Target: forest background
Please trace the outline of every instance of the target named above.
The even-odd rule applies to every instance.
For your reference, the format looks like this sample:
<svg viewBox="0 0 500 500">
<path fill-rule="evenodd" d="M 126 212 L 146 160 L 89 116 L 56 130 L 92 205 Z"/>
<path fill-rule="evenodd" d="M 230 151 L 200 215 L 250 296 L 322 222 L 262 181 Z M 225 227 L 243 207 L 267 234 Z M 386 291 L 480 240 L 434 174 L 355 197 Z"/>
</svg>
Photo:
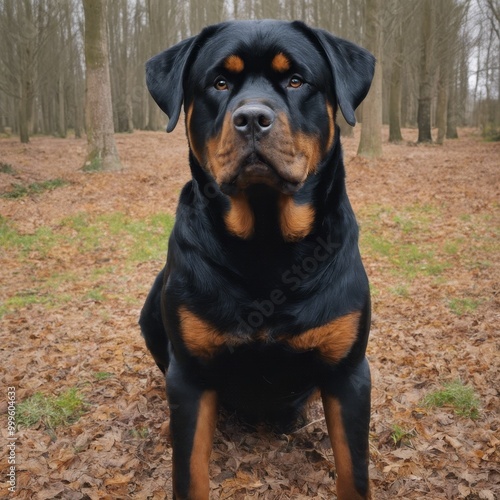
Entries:
<svg viewBox="0 0 500 500">
<path fill-rule="evenodd" d="M 400 127 L 419 126 L 419 141 L 442 140 L 446 137 L 456 137 L 457 126 L 479 126 L 485 135 L 498 138 L 500 126 L 500 2 L 496 0 L 388 0 L 346 0 L 326 1 L 304 0 L 194 0 L 180 2 L 176 0 L 121 0 L 108 3 L 106 15 L 114 129 L 118 132 L 130 132 L 135 129 L 158 130 L 164 126 L 165 117 L 150 98 L 144 83 L 144 63 L 148 58 L 181 40 L 197 33 L 206 25 L 228 19 L 254 19 L 258 18 L 299 19 L 365 46 L 374 52 L 378 60 L 380 120 L 390 125 L 390 140 L 402 140 Z M 0 10 L 0 131 L 18 134 L 24 143 L 34 134 L 81 137 L 85 128 L 85 84 L 84 13 L 82 2 L 75 0 L 1 0 Z M 438 135 L 433 138 L 430 131 L 436 125 Z"/>
</svg>

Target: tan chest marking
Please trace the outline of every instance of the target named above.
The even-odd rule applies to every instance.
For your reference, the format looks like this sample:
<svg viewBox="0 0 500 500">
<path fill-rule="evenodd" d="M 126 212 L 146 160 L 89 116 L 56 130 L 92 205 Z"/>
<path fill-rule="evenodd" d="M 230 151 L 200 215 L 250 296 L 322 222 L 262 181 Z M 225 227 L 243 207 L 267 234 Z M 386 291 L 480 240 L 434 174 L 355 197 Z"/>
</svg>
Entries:
<svg viewBox="0 0 500 500">
<path fill-rule="evenodd" d="M 289 338 L 282 339 L 292 348 L 299 351 L 316 350 L 326 362 L 337 363 L 345 357 L 349 352 L 357 338 L 361 312 L 354 312 L 338 318 L 325 325 L 311 329 L 299 335 Z"/>
<path fill-rule="evenodd" d="M 223 334 L 207 322 L 200 318 L 183 306 L 179 308 L 179 313 L 181 333 L 184 343 L 191 354 L 204 360 L 208 360 L 214 356 L 219 350 L 225 346 L 231 346 L 235 347 L 246 342 L 244 339 L 238 339 L 234 337 Z"/>
<path fill-rule="evenodd" d="M 360 316 L 361 312 L 354 312 L 336 319 L 325 325 L 311 329 L 299 335 L 292 337 L 282 336 L 271 342 L 285 344 L 298 352 L 315 351 L 327 362 L 335 364 L 342 360 L 349 352 L 357 338 Z M 179 310 L 181 333 L 184 343 L 191 354 L 206 361 L 211 360 L 223 347 L 235 347 L 254 342 L 268 343 L 270 339 L 264 331 L 259 332 L 254 338 L 240 338 L 222 333 L 207 322 L 189 311 L 186 307 L 182 306 Z"/>
<path fill-rule="evenodd" d="M 247 197 L 245 193 L 239 193 L 238 195 L 230 197 L 231 205 L 229 210 L 225 215 L 225 221 L 227 229 L 233 234 L 241 238 L 246 239 L 250 237 L 253 233 L 255 220 L 253 211 L 250 206 Z"/>
<path fill-rule="evenodd" d="M 310 204 L 297 205 L 292 197 L 287 195 L 281 195 L 279 202 L 280 216 L 280 224 L 283 237 L 288 241 L 297 241 L 302 239 L 310 233 L 314 222 L 315 212 Z"/>
</svg>

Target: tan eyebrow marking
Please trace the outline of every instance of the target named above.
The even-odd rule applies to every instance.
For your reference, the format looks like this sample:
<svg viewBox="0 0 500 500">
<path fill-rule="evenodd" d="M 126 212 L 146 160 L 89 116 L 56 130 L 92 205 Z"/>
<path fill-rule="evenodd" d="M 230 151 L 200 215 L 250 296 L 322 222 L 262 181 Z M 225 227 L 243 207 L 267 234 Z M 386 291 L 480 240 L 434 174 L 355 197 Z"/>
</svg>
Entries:
<svg viewBox="0 0 500 500">
<path fill-rule="evenodd" d="M 241 73 L 244 69 L 244 62 L 242 58 L 236 55 L 230 55 L 225 59 L 224 63 L 224 67 L 229 71 L 235 73 Z"/>
<path fill-rule="evenodd" d="M 289 70 L 291 66 L 291 64 L 287 56 L 284 54 L 280 52 L 273 59 L 271 65 L 274 70 L 281 73 L 285 72 Z"/>
</svg>

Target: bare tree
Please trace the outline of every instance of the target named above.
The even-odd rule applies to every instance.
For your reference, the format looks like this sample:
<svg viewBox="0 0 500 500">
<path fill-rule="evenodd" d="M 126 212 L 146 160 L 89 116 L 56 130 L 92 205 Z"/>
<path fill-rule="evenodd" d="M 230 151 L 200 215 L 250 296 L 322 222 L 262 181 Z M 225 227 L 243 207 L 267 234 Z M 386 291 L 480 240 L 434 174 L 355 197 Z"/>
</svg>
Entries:
<svg viewBox="0 0 500 500">
<path fill-rule="evenodd" d="M 482 113 L 481 122 L 484 135 L 491 139 L 500 140 L 500 0 L 484 0 L 486 6 L 482 7 L 483 15 L 488 22 L 490 30 L 487 40 L 486 60 L 484 68 L 486 79 L 485 89 L 486 93 L 486 101 L 482 107 L 487 109 Z"/>
<path fill-rule="evenodd" d="M 395 33 L 394 52 L 392 60 L 390 88 L 389 101 L 389 142 L 399 142 L 403 140 L 401 132 L 401 100 L 402 82 L 403 50 L 404 46 L 403 25 L 403 21 L 402 16 L 398 16 L 395 27 Z"/>
<path fill-rule="evenodd" d="M 100 0 L 83 0 L 85 19 L 86 100 L 86 126 L 88 150 L 84 168 L 92 170 L 116 170 L 122 168 L 119 158 L 114 137 L 113 117 L 108 56 L 108 47 L 106 25 L 106 9 L 107 3 Z"/>
<path fill-rule="evenodd" d="M 11 0 L 5 0 L 0 6 L 0 37 L 2 48 L 0 55 L 2 71 L 0 71 L 0 91 L 16 101 L 16 116 L 14 120 L 22 142 L 28 142 L 30 134 L 35 126 L 35 98 L 37 89 L 45 76 L 54 70 L 54 47 L 51 64 L 41 67 L 38 63 L 40 56 L 46 48 L 57 26 L 55 14 L 57 6 L 40 1 L 26 0 L 21 1 Z"/>
<path fill-rule="evenodd" d="M 384 54 L 388 53 L 391 57 L 385 58 L 384 79 L 387 74 L 390 78 L 387 85 L 388 95 L 384 97 L 386 102 L 389 125 L 389 142 L 399 142 L 403 140 L 401 128 L 406 120 L 402 116 L 403 102 L 405 111 L 407 112 L 410 91 L 407 76 L 411 68 L 412 60 L 411 42 L 412 36 L 412 29 L 416 15 L 417 5 L 412 2 L 402 2 L 398 0 L 394 0 L 387 4 L 384 13 L 385 22 L 384 27 Z"/>
<path fill-rule="evenodd" d="M 370 90 L 367 97 L 364 102 L 362 111 L 363 115 L 360 143 L 358 149 L 358 154 L 362 156 L 366 156 L 374 158 L 382 155 L 382 139 L 381 135 L 382 123 L 382 66 L 381 62 L 382 50 L 381 11 L 381 0 L 366 0 L 366 42 L 365 47 L 375 55 L 377 62 L 374 76 Z"/>
<path fill-rule="evenodd" d="M 432 58 L 434 46 L 434 31 L 433 29 L 435 4 L 430 0 L 421 0 L 422 4 L 421 29 L 419 74 L 420 78 L 418 104 L 418 114 L 417 118 L 418 124 L 418 142 L 432 142 L 431 119 L 432 87 L 433 68 L 432 66 L 433 62 Z"/>
<path fill-rule="evenodd" d="M 436 12 L 437 16 L 437 24 L 436 28 L 437 32 L 437 45 L 435 51 L 435 56 L 437 60 L 438 68 L 436 115 L 436 123 L 438 130 L 437 143 L 442 144 L 446 136 L 449 123 L 453 126 L 453 119 L 451 98 L 455 98 L 450 82 L 456 73 L 455 68 L 457 59 L 461 53 L 461 46 L 459 38 L 461 25 L 462 25 L 469 6 L 469 0 L 463 2 L 459 2 L 455 0 L 443 0 L 437 4 Z"/>
<path fill-rule="evenodd" d="M 492 29 L 496 35 L 497 39 L 500 40 L 500 0 L 485 0 L 486 6 L 489 13 L 488 18 L 490 22 Z"/>
</svg>

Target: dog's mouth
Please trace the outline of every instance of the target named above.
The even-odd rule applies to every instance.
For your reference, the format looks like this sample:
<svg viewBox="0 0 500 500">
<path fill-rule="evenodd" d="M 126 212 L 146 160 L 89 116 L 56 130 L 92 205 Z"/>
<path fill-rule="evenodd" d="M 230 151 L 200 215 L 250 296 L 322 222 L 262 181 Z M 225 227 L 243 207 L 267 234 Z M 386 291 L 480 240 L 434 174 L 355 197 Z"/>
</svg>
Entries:
<svg viewBox="0 0 500 500">
<path fill-rule="evenodd" d="M 288 179 L 281 175 L 272 163 L 260 153 L 254 151 L 244 158 L 240 164 L 235 174 L 229 179 L 221 184 L 221 190 L 226 194 L 233 195 L 254 185 L 263 184 L 275 189 L 285 194 L 293 194 L 301 187 L 303 183 L 292 179 Z"/>
</svg>

